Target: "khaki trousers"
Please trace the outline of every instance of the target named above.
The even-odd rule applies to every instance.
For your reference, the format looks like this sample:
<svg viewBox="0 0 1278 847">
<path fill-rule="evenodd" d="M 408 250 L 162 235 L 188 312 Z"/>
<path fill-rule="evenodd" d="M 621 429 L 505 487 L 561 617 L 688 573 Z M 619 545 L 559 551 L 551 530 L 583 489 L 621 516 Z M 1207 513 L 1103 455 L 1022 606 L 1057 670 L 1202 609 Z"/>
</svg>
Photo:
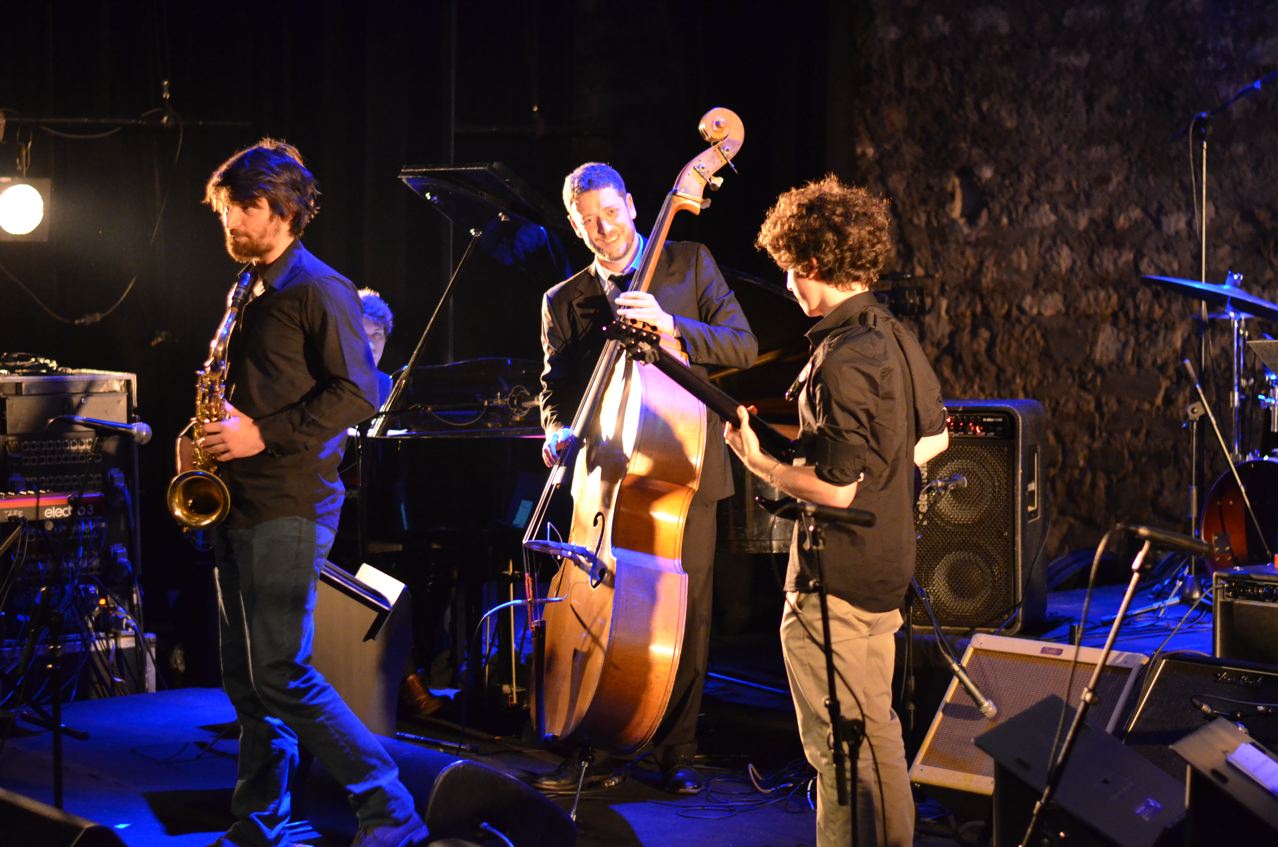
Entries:
<svg viewBox="0 0 1278 847">
<path fill-rule="evenodd" d="M 856 784 L 851 796 L 856 805 L 857 847 L 909 847 L 913 844 L 914 808 L 900 723 L 891 706 L 894 662 L 894 634 L 903 622 L 899 611 L 872 613 L 832 596 L 829 600 L 838 699 L 844 719 L 864 719 L 865 733 L 855 765 Z M 817 771 L 817 847 L 848 847 L 853 844 L 851 807 L 838 805 L 827 698 L 828 689 L 819 598 L 816 593 L 789 592 L 780 627 L 783 652 L 806 758 Z M 845 777 L 850 779 L 853 763 L 845 757 Z"/>
</svg>

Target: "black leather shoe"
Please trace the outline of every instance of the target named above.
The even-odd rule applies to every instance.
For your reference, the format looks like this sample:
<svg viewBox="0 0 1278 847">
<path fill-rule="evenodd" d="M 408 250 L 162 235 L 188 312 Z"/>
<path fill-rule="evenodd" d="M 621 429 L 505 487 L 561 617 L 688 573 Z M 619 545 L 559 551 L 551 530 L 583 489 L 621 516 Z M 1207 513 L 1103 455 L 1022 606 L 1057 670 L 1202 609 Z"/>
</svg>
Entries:
<svg viewBox="0 0 1278 847">
<path fill-rule="evenodd" d="M 693 795 L 701 792 L 705 786 L 705 780 L 701 773 L 694 767 L 692 759 L 687 757 L 681 757 L 675 759 L 662 769 L 663 779 L 663 787 L 667 792 L 682 795 Z"/>
<path fill-rule="evenodd" d="M 554 771 L 536 777 L 531 784 L 539 790 L 551 792 L 575 792 L 581 775 L 582 757 L 575 755 L 564 759 Z M 623 781 L 624 776 L 614 772 L 611 761 L 607 757 L 597 756 L 587 764 L 584 787 L 611 787 Z"/>
</svg>

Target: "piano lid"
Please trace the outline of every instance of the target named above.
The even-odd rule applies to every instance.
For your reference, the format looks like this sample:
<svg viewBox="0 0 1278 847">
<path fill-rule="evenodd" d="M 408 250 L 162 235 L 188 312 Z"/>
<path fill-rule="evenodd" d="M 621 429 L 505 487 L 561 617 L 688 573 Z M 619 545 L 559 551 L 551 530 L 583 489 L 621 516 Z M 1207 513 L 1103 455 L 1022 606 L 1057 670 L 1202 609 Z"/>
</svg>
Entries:
<svg viewBox="0 0 1278 847">
<path fill-rule="evenodd" d="M 546 201 L 529 185 L 501 162 L 479 164 L 436 166 L 404 166 L 398 176 L 407 186 L 455 224 L 471 231 L 480 231 L 501 212 L 527 224 L 564 230 L 566 217 L 563 210 Z"/>
</svg>

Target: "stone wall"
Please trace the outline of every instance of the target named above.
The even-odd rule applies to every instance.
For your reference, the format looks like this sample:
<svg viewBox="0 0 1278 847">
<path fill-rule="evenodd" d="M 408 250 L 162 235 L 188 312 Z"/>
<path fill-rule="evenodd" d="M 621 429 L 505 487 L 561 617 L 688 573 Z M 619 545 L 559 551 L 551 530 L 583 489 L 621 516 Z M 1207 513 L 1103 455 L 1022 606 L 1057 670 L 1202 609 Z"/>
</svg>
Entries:
<svg viewBox="0 0 1278 847">
<path fill-rule="evenodd" d="M 1047 3 L 1025 0 L 983 3 L 874 0 L 830 28 L 829 55 L 848 55 L 846 85 L 829 85 L 830 110 L 846 110 L 848 133 L 827 143 L 831 169 L 883 191 L 894 203 L 899 229 L 899 266 L 929 279 L 938 307 L 919 327 L 949 397 L 1034 397 L 1043 402 L 1048 416 L 1047 468 L 1055 511 L 1047 558 L 1094 542 L 1117 519 L 1186 529 L 1190 439 L 1182 425 L 1192 390 L 1181 359 L 1198 360 L 1197 303 L 1141 281 L 1144 273 L 1197 278 L 1200 259 L 1190 138 L 1172 138 L 1197 112 L 1213 108 L 1278 66 L 1278 9 L 1264 3 L 1158 2 Z M 1273 271 L 1278 91 L 1264 86 L 1212 120 L 1208 151 L 1208 278 L 1220 282 L 1230 266 L 1246 275 L 1245 288 L 1265 298 L 1278 298 Z M 1228 437 L 1228 322 L 1210 320 L 1207 390 Z M 1202 485 L 1208 486 L 1225 467 L 1213 446 Z M 1273 331 L 1271 322 L 1250 321 L 1253 331 Z"/>
</svg>

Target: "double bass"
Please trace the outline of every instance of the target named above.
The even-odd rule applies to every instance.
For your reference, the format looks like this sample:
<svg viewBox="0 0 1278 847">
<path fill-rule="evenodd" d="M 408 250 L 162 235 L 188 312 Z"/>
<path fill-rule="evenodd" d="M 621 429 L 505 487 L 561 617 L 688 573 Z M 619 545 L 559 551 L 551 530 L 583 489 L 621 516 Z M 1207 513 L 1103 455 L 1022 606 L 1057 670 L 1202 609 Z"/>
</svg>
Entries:
<svg viewBox="0 0 1278 847">
<path fill-rule="evenodd" d="M 616 339 L 606 342 L 572 421 L 573 441 L 552 470 L 524 537 L 525 554 L 546 552 L 560 559 L 546 599 L 533 604 L 529 622 L 535 638 L 531 706 L 535 726 L 543 737 L 571 738 L 619 753 L 632 752 L 652 739 L 665 713 L 673 688 L 684 632 L 687 578 L 681 566 L 681 547 L 689 506 L 698 488 L 708 432 L 705 407 L 658 370 L 624 356 Z M 710 146 L 685 165 L 663 203 L 641 257 L 631 290 L 648 291 L 674 215 L 684 210 L 697 214 L 710 204 L 704 190 L 717 188 L 723 179 L 716 175 L 739 152 L 745 132 L 740 118 L 729 109 L 715 108 L 703 115 L 698 130 Z M 573 513 L 567 540 L 552 537 L 546 514 L 571 465 Z M 677 341 L 668 337 L 662 341 L 674 355 L 683 356 Z"/>
</svg>

